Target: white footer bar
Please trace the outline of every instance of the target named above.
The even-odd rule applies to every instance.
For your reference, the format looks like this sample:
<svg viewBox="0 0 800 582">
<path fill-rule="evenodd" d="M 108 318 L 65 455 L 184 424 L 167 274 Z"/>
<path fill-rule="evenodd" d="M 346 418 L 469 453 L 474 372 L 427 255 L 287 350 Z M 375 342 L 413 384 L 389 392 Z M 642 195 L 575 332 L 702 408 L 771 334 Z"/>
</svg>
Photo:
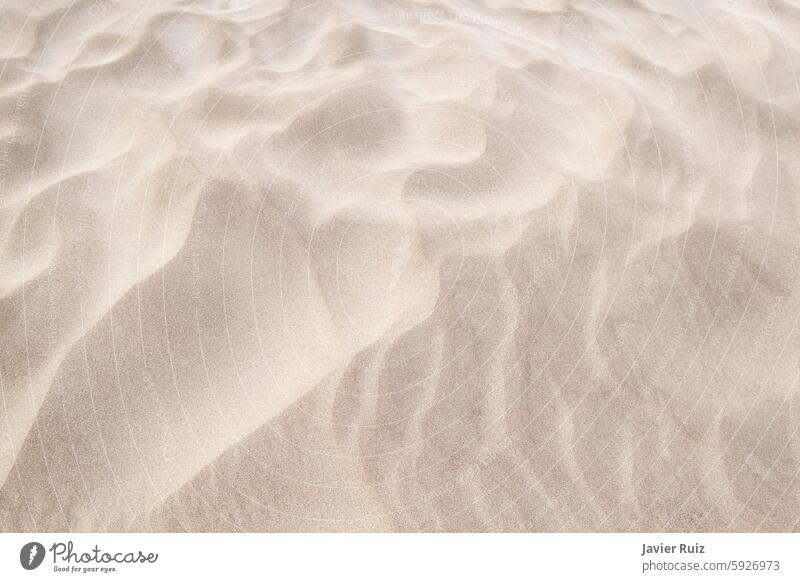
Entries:
<svg viewBox="0 0 800 582">
<path fill-rule="evenodd" d="M 419 580 L 616 580 L 738 580 L 769 581 L 800 580 L 800 534 L 1 534 L 0 539 L 0 580 L 181 580 L 193 575 L 205 579 L 254 580 L 396 581 Z"/>
</svg>

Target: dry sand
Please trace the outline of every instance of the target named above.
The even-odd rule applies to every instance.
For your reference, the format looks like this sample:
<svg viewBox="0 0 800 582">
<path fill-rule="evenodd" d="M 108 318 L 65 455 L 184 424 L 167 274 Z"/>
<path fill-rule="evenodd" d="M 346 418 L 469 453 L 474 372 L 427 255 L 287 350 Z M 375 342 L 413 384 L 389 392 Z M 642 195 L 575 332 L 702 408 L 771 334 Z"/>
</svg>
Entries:
<svg viewBox="0 0 800 582">
<path fill-rule="evenodd" d="M 0 531 L 101 531 L 783 531 L 800 529 L 800 289 L 800 83 L 800 6 L 796 0 L 612 1 L 280 1 L 1 0 L 0 10 Z"/>
</svg>

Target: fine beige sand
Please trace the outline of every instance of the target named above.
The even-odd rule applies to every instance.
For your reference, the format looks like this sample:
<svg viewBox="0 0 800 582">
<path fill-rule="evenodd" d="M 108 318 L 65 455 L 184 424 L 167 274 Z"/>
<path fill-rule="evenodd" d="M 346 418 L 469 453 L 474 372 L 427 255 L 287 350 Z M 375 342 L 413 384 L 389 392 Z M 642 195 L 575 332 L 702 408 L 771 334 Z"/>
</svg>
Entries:
<svg viewBox="0 0 800 582">
<path fill-rule="evenodd" d="M 800 4 L 795 0 L 518 0 L 159 0 L 0 0 L 0 531 L 800 531 L 800 80 Z"/>
</svg>

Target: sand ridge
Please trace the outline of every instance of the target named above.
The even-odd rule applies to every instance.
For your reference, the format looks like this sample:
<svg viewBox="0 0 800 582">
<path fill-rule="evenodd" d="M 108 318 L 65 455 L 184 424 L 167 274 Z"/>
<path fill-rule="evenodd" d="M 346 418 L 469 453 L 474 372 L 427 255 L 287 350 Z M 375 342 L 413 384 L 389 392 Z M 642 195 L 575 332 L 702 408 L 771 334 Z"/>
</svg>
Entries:
<svg viewBox="0 0 800 582">
<path fill-rule="evenodd" d="M 10 2 L 0 4 L 0 353 L 0 531 L 787 531 L 798 530 L 799 262 L 800 88 L 795 69 L 799 56 L 800 6 L 789 0 L 738 2 L 408 2 L 404 0 L 135 2 L 118 0 Z"/>
</svg>

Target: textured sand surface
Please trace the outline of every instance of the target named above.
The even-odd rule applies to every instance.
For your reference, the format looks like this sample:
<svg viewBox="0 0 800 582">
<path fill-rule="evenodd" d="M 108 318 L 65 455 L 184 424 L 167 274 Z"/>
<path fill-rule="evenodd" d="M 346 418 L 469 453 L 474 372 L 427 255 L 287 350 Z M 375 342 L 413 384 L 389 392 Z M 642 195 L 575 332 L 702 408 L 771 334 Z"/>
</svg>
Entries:
<svg viewBox="0 0 800 582">
<path fill-rule="evenodd" d="M 800 4 L 795 0 L 593 0 L 267 1 L 0 0 L 0 530 L 147 531 L 784 531 L 800 529 L 800 81 Z"/>
</svg>

